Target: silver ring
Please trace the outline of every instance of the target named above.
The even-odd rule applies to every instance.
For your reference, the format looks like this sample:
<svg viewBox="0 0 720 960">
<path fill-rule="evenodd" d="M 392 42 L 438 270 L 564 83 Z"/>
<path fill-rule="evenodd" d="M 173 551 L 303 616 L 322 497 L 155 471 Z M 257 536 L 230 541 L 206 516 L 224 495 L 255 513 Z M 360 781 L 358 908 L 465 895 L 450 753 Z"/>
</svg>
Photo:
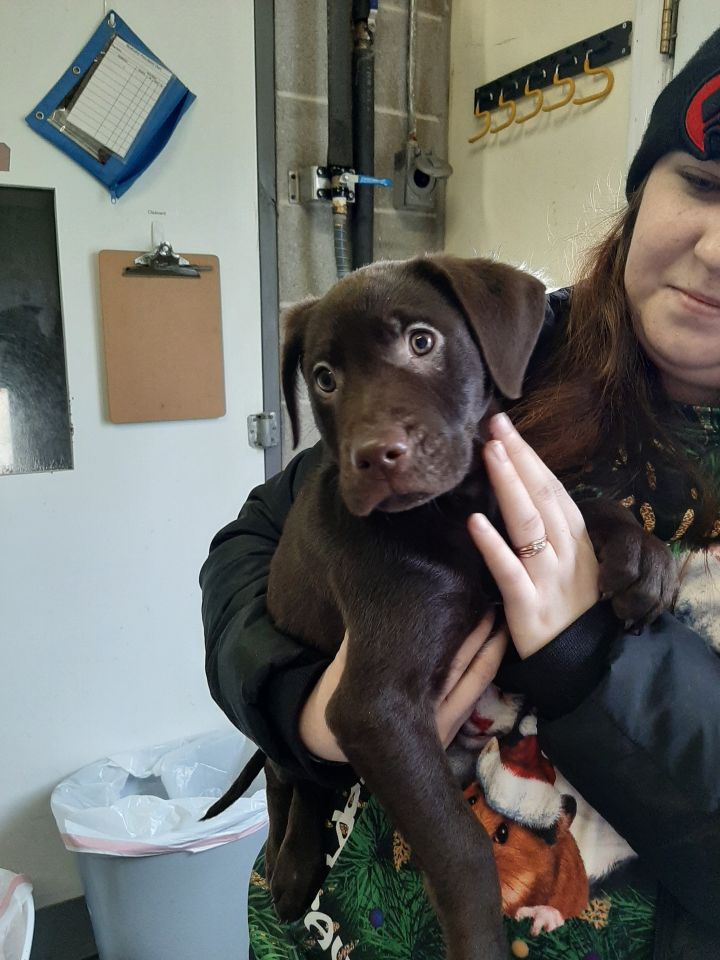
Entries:
<svg viewBox="0 0 720 960">
<path fill-rule="evenodd" d="M 534 557 L 541 553 L 547 547 L 547 535 L 543 535 L 541 538 L 534 540 L 523 546 L 515 548 L 516 555 L 522 559 Z"/>
</svg>

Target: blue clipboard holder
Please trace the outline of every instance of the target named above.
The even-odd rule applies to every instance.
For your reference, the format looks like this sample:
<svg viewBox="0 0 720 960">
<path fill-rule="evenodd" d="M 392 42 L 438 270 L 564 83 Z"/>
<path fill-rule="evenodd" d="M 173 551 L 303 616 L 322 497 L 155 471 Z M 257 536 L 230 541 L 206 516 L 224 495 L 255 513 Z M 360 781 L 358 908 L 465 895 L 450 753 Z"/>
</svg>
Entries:
<svg viewBox="0 0 720 960">
<path fill-rule="evenodd" d="M 128 26 L 116 12 L 109 11 L 89 41 L 57 82 L 26 117 L 26 122 L 38 133 L 68 155 L 97 179 L 109 190 L 113 202 L 124 194 L 162 151 L 183 115 L 195 99 L 195 95 L 173 74 L 139 131 L 127 154 L 123 157 L 108 151 L 103 152 L 100 158 L 51 121 L 51 116 L 64 104 L 69 102 L 96 66 L 116 35 L 155 62 L 168 69 Z"/>
</svg>

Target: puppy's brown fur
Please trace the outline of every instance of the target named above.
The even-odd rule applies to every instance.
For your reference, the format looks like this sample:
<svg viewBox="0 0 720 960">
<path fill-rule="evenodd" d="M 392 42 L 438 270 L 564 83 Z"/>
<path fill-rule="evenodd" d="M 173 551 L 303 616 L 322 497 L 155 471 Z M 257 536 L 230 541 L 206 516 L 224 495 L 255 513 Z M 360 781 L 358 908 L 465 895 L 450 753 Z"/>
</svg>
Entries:
<svg viewBox="0 0 720 960">
<path fill-rule="evenodd" d="M 445 934 L 448 960 L 499 960 L 507 955 L 497 877 L 489 837 L 470 811 L 451 772 L 434 723 L 434 703 L 455 653 L 497 594 L 465 525 L 474 510 L 494 516 L 494 502 L 482 465 L 483 422 L 502 397 L 518 398 L 526 366 L 544 320 L 544 286 L 532 276 L 496 262 L 439 257 L 371 265 L 344 278 L 325 297 L 298 305 L 287 317 L 282 384 L 296 440 L 298 431 L 296 376 L 301 369 L 325 449 L 324 462 L 303 486 L 287 520 L 271 568 L 267 605 L 279 628 L 333 656 L 347 627 L 350 637 L 347 665 L 325 716 L 340 746 L 416 854 Z M 324 873 L 320 841 L 324 792 L 313 783 L 298 780 L 268 760 L 268 800 L 271 824 L 265 860 L 276 910 L 282 919 L 298 918 L 315 894 Z M 244 778 L 207 815 L 217 813 L 246 783 Z M 623 528 L 622 541 L 644 535 L 637 524 Z M 615 527 L 604 513 L 607 530 Z"/>
</svg>

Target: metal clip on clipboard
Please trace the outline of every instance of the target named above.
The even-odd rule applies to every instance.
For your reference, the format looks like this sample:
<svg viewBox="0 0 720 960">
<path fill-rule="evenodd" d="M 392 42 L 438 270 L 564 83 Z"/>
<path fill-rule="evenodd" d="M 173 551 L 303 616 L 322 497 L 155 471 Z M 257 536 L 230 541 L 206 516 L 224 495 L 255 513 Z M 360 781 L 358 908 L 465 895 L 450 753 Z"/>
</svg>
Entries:
<svg viewBox="0 0 720 960">
<path fill-rule="evenodd" d="M 169 243 L 162 241 L 154 250 L 135 258 L 133 266 L 126 267 L 123 272 L 124 276 L 182 277 L 189 278 L 198 278 L 201 272 L 212 270 L 210 266 L 192 264 L 186 259 L 175 253 Z"/>
</svg>

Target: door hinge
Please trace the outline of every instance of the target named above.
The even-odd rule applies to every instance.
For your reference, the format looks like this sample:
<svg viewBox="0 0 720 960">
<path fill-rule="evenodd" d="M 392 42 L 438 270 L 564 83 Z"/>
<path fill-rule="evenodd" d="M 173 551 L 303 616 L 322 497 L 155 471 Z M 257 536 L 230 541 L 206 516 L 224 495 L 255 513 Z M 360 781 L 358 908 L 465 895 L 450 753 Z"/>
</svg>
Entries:
<svg viewBox="0 0 720 960">
<path fill-rule="evenodd" d="M 675 51 L 675 46 L 677 35 L 677 27 L 679 0 L 664 0 L 663 5 L 661 25 L 660 45 L 659 49 L 661 54 L 667 55 L 673 58 Z"/>
<path fill-rule="evenodd" d="M 275 412 L 264 412 L 248 415 L 248 440 L 251 447 L 259 449 L 265 449 L 277 446 L 279 442 L 279 431 Z"/>
</svg>

